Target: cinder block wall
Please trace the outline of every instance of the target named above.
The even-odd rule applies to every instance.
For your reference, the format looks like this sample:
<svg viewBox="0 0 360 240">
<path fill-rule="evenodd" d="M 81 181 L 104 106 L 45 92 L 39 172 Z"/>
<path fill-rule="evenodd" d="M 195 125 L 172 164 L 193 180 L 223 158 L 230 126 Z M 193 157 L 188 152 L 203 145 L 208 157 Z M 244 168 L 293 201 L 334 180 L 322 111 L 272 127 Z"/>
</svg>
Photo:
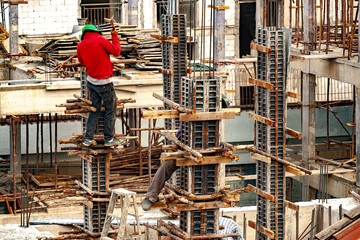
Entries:
<svg viewBox="0 0 360 240">
<path fill-rule="evenodd" d="M 25 4 L 19 4 L 19 35 L 35 35 L 44 34 L 67 33 L 71 33 L 73 26 L 77 24 L 77 19 L 80 13 L 79 8 L 80 8 L 78 0 L 32 0 Z"/>
</svg>

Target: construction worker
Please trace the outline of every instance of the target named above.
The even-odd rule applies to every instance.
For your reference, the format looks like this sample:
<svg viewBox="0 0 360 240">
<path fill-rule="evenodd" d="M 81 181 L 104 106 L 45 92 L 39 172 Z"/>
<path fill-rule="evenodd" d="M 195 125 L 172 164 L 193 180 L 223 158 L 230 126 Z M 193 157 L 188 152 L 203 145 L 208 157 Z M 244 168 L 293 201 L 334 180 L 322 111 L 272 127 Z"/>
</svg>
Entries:
<svg viewBox="0 0 360 240">
<path fill-rule="evenodd" d="M 77 50 L 79 63 L 87 68 L 87 84 L 90 95 L 90 99 L 97 110 L 96 112 L 90 112 L 87 122 L 87 126 L 86 130 L 85 139 L 83 143 L 84 146 L 92 146 L 97 144 L 93 138 L 96 130 L 97 122 L 101 111 L 102 105 L 105 109 L 104 120 L 104 146 L 113 146 L 121 144 L 125 142 L 114 137 L 115 118 L 115 114 L 117 106 L 117 99 L 113 83 L 111 82 L 111 78 L 113 75 L 113 66 L 110 60 L 110 54 L 116 57 L 120 55 L 121 48 L 117 30 L 114 27 L 111 32 L 112 43 L 103 37 L 101 32 L 93 25 L 85 25 L 82 31 L 81 41 L 78 45 Z"/>
<path fill-rule="evenodd" d="M 166 161 L 165 161 L 159 168 L 156 172 L 154 177 L 151 183 L 150 184 L 145 197 L 142 202 L 142 209 L 145 211 L 151 210 L 152 204 L 158 201 L 158 196 L 165 184 L 165 182 L 169 180 L 172 175 L 178 168 L 178 166 L 176 166 L 176 161 L 175 159 L 171 159 Z M 228 99 L 225 94 L 222 94 L 222 108 L 228 108 L 230 104 L 229 100 Z M 181 126 L 176 133 L 176 137 L 180 140 L 181 140 Z"/>
<path fill-rule="evenodd" d="M 227 237 L 223 239 L 226 240 L 244 240 L 244 238 L 241 230 L 239 225 L 230 217 L 226 216 L 224 216 L 219 218 L 219 226 L 221 227 L 219 230 L 219 234 L 226 234 L 239 233 L 239 236 L 237 237 Z"/>
</svg>

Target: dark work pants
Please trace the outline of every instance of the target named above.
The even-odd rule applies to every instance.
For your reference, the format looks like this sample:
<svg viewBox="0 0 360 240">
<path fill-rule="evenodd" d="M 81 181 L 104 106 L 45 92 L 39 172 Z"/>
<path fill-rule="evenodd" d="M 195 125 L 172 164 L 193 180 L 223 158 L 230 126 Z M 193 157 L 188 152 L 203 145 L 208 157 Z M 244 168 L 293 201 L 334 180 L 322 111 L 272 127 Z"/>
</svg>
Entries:
<svg viewBox="0 0 360 240">
<path fill-rule="evenodd" d="M 176 160 L 174 159 L 172 160 L 168 160 L 163 163 L 157 171 L 151 183 L 147 192 L 146 196 L 153 203 L 158 201 L 158 196 L 164 186 L 166 181 L 169 180 L 172 175 L 178 168 L 176 165 Z"/>
<path fill-rule="evenodd" d="M 97 109 L 96 113 L 91 111 L 90 112 L 87 122 L 85 138 L 92 140 L 94 136 L 96 129 L 97 125 L 97 121 L 100 115 L 102 105 L 105 109 L 104 122 L 104 138 L 106 142 L 112 139 L 114 135 L 115 120 L 116 120 L 115 116 L 117 105 L 117 100 L 115 91 L 113 83 L 102 85 L 95 85 L 88 82 L 87 86 L 90 94 L 90 99 L 93 104 L 91 105 Z"/>
</svg>

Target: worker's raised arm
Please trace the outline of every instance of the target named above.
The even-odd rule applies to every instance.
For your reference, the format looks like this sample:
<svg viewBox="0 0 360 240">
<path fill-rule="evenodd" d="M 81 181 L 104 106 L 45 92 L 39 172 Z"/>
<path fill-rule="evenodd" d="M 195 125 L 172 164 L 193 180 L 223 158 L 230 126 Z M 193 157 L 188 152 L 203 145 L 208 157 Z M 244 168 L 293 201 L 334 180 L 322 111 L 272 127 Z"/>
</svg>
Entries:
<svg viewBox="0 0 360 240">
<path fill-rule="evenodd" d="M 116 30 L 112 31 L 111 30 L 112 42 L 112 43 L 103 37 L 103 45 L 106 51 L 111 54 L 115 57 L 119 56 L 121 51 L 120 41 L 118 37 L 118 33 Z"/>
</svg>

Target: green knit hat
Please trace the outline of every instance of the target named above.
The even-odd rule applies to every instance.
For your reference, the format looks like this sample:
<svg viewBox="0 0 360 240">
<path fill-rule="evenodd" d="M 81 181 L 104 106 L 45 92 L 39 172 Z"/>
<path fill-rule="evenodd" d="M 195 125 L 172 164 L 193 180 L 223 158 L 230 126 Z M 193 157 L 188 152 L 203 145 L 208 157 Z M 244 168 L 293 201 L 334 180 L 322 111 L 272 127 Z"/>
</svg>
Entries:
<svg viewBox="0 0 360 240">
<path fill-rule="evenodd" d="M 83 40 L 83 38 L 86 32 L 97 32 L 102 35 L 101 31 L 100 31 L 93 25 L 89 24 L 85 26 L 84 26 L 82 30 L 82 33 L 81 40 Z"/>
</svg>

